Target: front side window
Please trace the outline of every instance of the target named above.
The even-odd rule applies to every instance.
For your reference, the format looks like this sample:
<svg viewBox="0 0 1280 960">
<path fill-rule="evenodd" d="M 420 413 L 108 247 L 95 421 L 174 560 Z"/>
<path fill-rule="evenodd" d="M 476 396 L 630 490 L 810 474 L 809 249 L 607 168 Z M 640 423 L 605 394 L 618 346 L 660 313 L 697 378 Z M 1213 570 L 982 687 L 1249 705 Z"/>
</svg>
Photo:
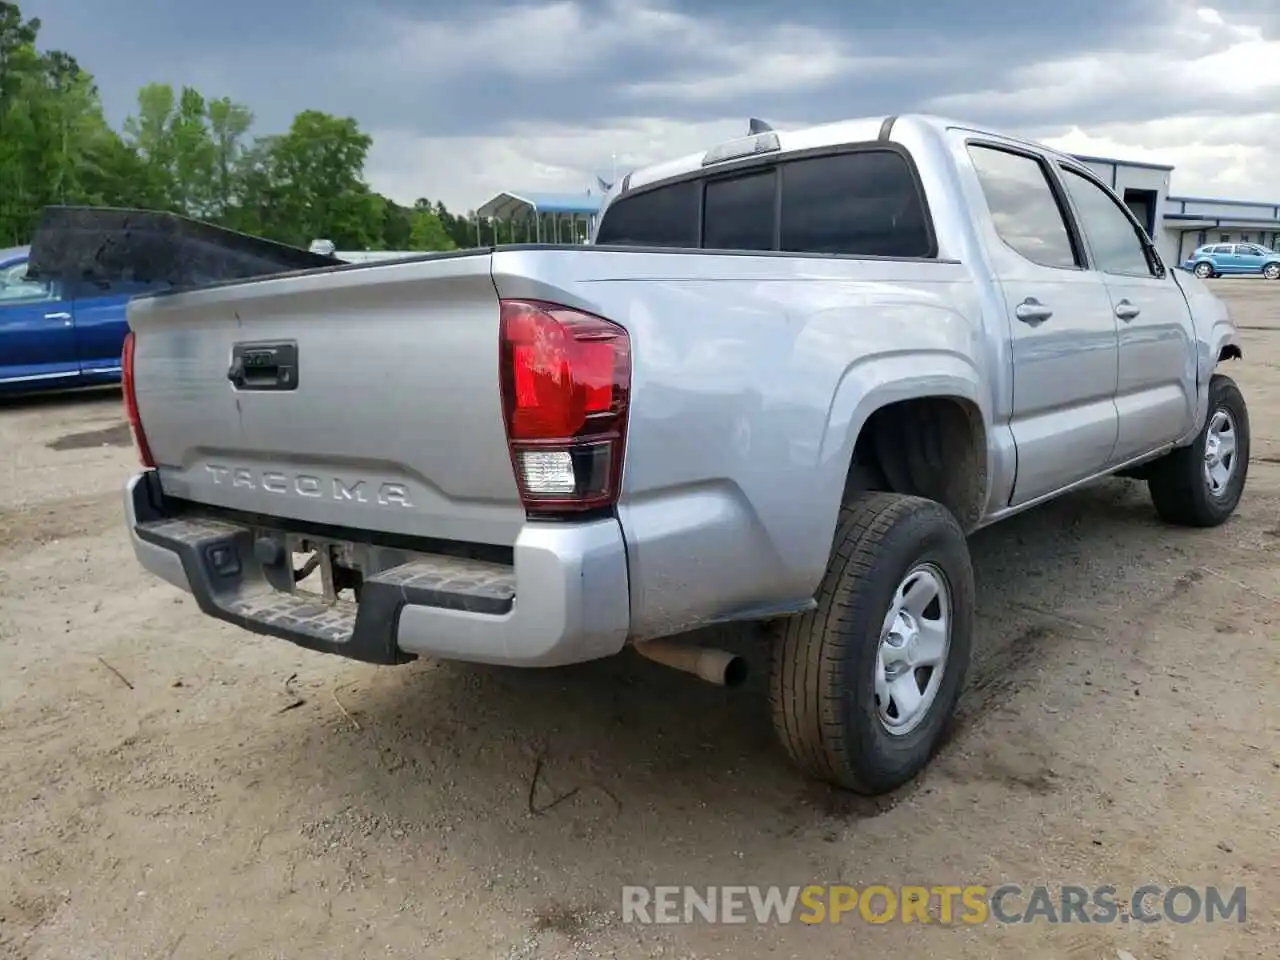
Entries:
<svg viewBox="0 0 1280 960">
<path fill-rule="evenodd" d="M 1122 205 L 1092 180 L 1069 168 L 1063 167 L 1064 183 L 1079 214 L 1082 229 L 1088 241 L 1095 262 L 1094 267 L 1102 272 L 1132 276 L 1152 276 L 1153 272 L 1144 240 Z"/>
<path fill-rule="evenodd" d="M 21 303 L 35 303 L 55 299 L 54 289 L 51 283 L 27 279 L 27 261 L 22 261 L 0 269 L 0 305 L 9 305 Z"/>
<path fill-rule="evenodd" d="M 1075 268 L 1078 264 L 1065 220 L 1042 163 L 1032 157 L 991 147 L 971 145 L 969 151 L 997 232 L 1004 243 L 1028 260 L 1043 266 L 1059 268 Z"/>
</svg>

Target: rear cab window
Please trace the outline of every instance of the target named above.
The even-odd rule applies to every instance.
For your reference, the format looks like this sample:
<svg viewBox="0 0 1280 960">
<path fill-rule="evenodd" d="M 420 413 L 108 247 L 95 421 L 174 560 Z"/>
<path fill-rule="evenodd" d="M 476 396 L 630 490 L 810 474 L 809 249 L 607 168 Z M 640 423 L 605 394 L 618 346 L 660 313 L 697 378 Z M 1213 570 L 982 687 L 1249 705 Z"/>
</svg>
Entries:
<svg viewBox="0 0 1280 960">
<path fill-rule="evenodd" d="M 623 197 L 609 206 L 597 232 L 596 243 L 643 246 L 687 248 L 698 248 L 700 185 L 695 179 L 661 187 L 630 197 Z"/>
<path fill-rule="evenodd" d="M 835 152 L 789 159 L 785 155 L 727 173 L 705 172 L 691 178 L 640 190 L 615 200 L 605 211 L 594 241 L 596 245 L 700 248 L 706 250 L 745 251 L 907 258 L 935 258 L 936 243 L 923 192 L 914 169 L 902 151 L 884 144 L 839 147 Z"/>
</svg>

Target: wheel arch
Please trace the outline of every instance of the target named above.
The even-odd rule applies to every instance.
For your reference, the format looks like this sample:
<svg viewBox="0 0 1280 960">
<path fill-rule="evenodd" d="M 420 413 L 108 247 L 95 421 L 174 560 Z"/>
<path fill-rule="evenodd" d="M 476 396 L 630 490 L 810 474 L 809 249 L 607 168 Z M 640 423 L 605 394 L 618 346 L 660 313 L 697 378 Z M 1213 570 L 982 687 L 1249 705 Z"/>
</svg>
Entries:
<svg viewBox="0 0 1280 960">
<path fill-rule="evenodd" d="M 978 388 L 980 381 L 976 370 L 967 360 L 948 353 L 930 358 L 911 355 L 912 371 L 894 370 L 900 376 L 883 378 L 851 405 L 839 446 L 839 460 L 843 470 L 842 502 L 851 492 L 869 488 L 928 497 L 946 505 L 966 532 L 976 527 L 985 512 L 991 474 L 989 432 L 990 419 Z M 839 394 L 833 409 L 833 421 L 841 406 Z"/>
</svg>

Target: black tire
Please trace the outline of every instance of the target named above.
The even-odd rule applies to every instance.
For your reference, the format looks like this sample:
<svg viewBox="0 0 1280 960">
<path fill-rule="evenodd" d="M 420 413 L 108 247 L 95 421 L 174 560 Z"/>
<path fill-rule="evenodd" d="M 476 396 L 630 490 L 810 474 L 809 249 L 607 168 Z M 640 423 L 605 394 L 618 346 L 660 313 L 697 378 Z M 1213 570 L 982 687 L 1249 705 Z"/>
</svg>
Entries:
<svg viewBox="0 0 1280 960">
<path fill-rule="evenodd" d="M 1247 406 L 1239 388 L 1230 377 L 1215 373 L 1210 381 L 1208 409 L 1205 422 L 1200 432 L 1189 446 L 1175 450 L 1151 464 L 1148 487 L 1157 512 L 1165 522 L 1192 527 L 1212 527 L 1222 524 L 1233 514 L 1242 496 L 1247 476 L 1250 451 L 1250 429 Z M 1234 463 L 1228 482 L 1217 494 L 1211 489 L 1204 472 L 1205 454 L 1208 435 L 1219 411 L 1225 411 L 1233 422 L 1236 442 Z"/>
<path fill-rule="evenodd" d="M 1272 263 L 1264 265 L 1263 272 L 1264 278 L 1268 280 L 1275 280 L 1280 279 L 1280 264 Z"/>
<path fill-rule="evenodd" d="M 1199 279 L 1207 279 L 1214 276 L 1214 270 L 1211 264 L 1207 262 L 1200 262 L 1195 265 L 1193 272 Z"/>
<path fill-rule="evenodd" d="M 812 777 L 861 794 L 876 795 L 895 789 L 915 777 L 928 763 L 945 734 L 964 683 L 971 656 L 975 603 L 974 581 L 966 537 L 952 514 L 939 503 L 918 497 L 876 492 L 859 494 L 842 507 L 829 566 L 819 590 L 815 612 L 778 621 L 772 628 L 771 699 L 774 729 L 794 764 Z M 875 692 L 876 666 L 883 624 L 899 586 L 914 567 L 925 562 L 941 573 L 951 599 L 951 643 L 932 704 L 914 729 L 902 734 L 891 734 L 881 719 Z"/>
</svg>

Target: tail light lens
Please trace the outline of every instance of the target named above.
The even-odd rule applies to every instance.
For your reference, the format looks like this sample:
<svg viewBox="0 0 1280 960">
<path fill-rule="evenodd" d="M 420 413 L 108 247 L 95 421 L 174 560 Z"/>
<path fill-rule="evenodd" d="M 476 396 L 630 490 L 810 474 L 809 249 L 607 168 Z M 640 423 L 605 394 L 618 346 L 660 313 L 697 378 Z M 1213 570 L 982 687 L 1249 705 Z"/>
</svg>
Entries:
<svg viewBox="0 0 1280 960">
<path fill-rule="evenodd" d="M 601 318 L 556 304 L 523 300 L 501 301 L 500 372 L 506 430 L 519 491 L 527 510 L 548 513 L 583 511 L 615 504 L 619 493 L 631 374 L 630 338 L 622 327 Z"/>
<path fill-rule="evenodd" d="M 141 423 L 137 405 L 134 375 L 135 337 L 132 330 L 125 335 L 122 358 L 122 389 L 126 413 L 135 445 L 143 467 L 152 468 L 156 466 Z"/>
</svg>

